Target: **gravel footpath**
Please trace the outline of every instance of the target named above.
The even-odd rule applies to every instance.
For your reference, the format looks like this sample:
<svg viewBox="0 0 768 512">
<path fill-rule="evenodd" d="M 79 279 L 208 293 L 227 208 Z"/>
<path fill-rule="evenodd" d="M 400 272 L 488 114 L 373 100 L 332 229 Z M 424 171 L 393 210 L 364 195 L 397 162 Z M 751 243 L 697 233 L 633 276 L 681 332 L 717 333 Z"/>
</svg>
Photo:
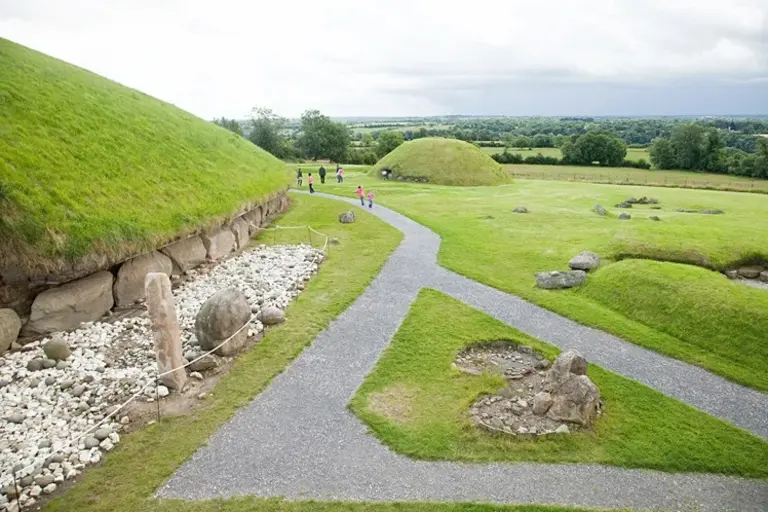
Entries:
<svg viewBox="0 0 768 512">
<path fill-rule="evenodd" d="M 440 237 L 396 212 L 376 206 L 372 212 L 405 233 L 405 239 L 366 291 L 248 406 L 241 409 L 158 492 L 158 497 L 196 499 L 250 495 L 308 499 L 362 501 L 426 501 L 554 504 L 611 508 L 763 511 L 768 504 L 768 485 L 762 481 L 703 474 L 677 474 L 594 465 L 518 464 L 503 463 L 483 464 L 417 461 L 395 454 L 366 432 L 366 427 L 345 407 L 390 341 L 422 286 L 436 287 L 515 326 L 555 344 L 579 348 L 599 365 L 619 371 L 708 411 L 707 404 L 686 388 L 685 378 L 694 378 L 702 395 L 724 401 L 710 413 L 752 425 L 752 430 L 765 437 L 767 417 L 743 420 L 735 404 L 749 396 L 757 410 L 766 411 L 768 399 L 710 374 L 574 323 L 532 305 L 439 268 L 436 261 Z M 639 356 L 639 364 L 629 362 Z"/>
</svg>

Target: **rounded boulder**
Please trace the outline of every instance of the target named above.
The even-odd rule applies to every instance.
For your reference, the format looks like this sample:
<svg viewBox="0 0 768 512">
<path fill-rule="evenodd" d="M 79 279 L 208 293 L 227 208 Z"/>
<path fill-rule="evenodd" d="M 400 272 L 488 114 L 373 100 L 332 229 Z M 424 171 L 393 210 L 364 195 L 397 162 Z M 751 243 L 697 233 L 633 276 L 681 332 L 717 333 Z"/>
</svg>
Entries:
<svg viewBox="0 0 768 512">
<path fill-rule="evenodd" d="M 247 339 L 248 329 L 242 327 L 250 321 L 251 309 L 245 296 L 241 291 L 234 288 L 229 288 L 219 291 L 212 295 L 201 307 L 196 317 L 195 326 L 197 338 L 201 348 L 205 351 L 212 350 L 228 338 L 233 337 L 226 343 L 214 352 L 222 356 L 231 356 L 241 349 Z"/>
</svg>

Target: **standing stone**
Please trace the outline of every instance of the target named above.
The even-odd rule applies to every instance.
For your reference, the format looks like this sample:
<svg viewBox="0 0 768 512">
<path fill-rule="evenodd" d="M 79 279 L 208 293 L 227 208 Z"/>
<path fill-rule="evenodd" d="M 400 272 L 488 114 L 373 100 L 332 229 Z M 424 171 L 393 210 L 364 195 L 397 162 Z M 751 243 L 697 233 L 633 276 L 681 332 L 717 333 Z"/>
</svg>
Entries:
<svg viewBox="0 0 768 512">
<path fill-rule="evenodd" d="M 210 351 L 229 338 L 234 335 L 229 341 L 217 349 L 215 353 L 222 356 L 229 356 L 238 352 L 246 342 L 249 327 L 241 328 L 249 322 L 251 315 L 251 309 L 245 296 L 239 289 L 229 288 L 217 292 L 208 299 L 201 307 L 196 317 L 195 324 L 196 335 L 201 348 L 205 351 Z"/>
<path fill-rule="evenodd" d="M 161 252 L 170 258 L 173 263 L 173 275 L 179 275 L 205 262 L 206 254 L 206 249 L 199 236 L 194 236 L 187 239 L 172 243 L 161 249 Z"/>
<path fill-rule="evenodd" d="M 217 260 L 229 254 L 233 250 L 235 243 L 235 237 L 233 232 L 228 229 L 220 229 L 209 234 L 204 234 L 201 238 L 209 259 Z"/>
<path fill-rule="evenodd" d="M 179 390 L 183 388 L 187 378 L 182 355 L 182 348 L 178 320 L 171 291 L 170 277 L 163 273 L 149 273 L 146 277 L 145 289 L 148 311 L 155 342 L 155 349 L 159 373 L 164 373 L 176 368 L 173 372 L 167 374 L 160 379 L 163 384 L 169 388 Z"/>
<path fill-rule="evenodd" d="M 232 222 L 231 229 L 235 237 L 236 249 L 242 249 L 248 244 L 249 240 L 249 230 L 247 222 L 243 218 L 239 217 Z"/>
<path fill-rule="evenodd" d="M 116 306 L 123 306 L 129 305 L 145 298 L 145 283 L 146 275 L 151 272 L 164 273 L 171 276 L 173 268 L 172 260 L 167 256 L 158 252 L 151 252 L 131 259 L 123 263 L 118 270 L 116 280 L 113 288 Z"/>
<path fill-rule="evenodd" d="M 569 263 L 569 267 L 574 270 L 581 270 L 588 271 L 597 268 L 600 264 L 600 259 L 598 255 L 592 252 L 585 251 L 572 258 Z"/>
<path fill-rule="evenodd" d="M 103 271 L 40 293 L 35 299 L 32 308 L 29 322 L 24 331 L 42 334 L 52 332 L 76 329 L 81 323 L 98 320 L 115 305 L 112 291 L 113 277 L 109 271 Z"/>
<path fill-rule="evenodd" d="M 0 309 L 0 354 L 1 354 L 8 350 L 12 344 L 17 338 L 21 328 L 21 322 L 19 317 L 13 309 Z"/>
</svg>

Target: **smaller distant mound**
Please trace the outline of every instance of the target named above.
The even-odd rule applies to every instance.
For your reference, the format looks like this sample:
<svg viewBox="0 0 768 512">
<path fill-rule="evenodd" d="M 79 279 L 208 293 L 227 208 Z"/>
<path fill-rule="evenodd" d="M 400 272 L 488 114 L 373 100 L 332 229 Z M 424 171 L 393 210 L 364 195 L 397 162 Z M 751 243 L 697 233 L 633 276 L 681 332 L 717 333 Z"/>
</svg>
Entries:
<svg viewBox="0 0 768 512">
<path fill-rule="evenodd" d="M 382 177 L 382 170 L 391 170 L 390 180 L 425 182 L 442 185 L 465 186 L 478 186 L 502 184 L 512 182 L 509 174 L 495 161 L 472 144 L 454 139 L 436 138 L 423 138 L 404 143 L 385 156 L 374 165 L 370 172 L 374 176 Z"/>
</svg>

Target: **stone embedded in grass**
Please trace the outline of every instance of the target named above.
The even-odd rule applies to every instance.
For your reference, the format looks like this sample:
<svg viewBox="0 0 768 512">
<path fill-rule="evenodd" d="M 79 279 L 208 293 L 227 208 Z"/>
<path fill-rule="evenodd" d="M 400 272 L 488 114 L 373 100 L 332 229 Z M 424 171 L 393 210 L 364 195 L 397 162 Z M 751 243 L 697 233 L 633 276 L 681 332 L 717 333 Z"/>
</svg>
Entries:
<svg viewBox="0 0 768 512">
<path fill-rule="evenodd" d="M 763 272 L 763 268 L 760 266 L 756 266 L 746 266 L 740 267 L 737 271 L 738 275 L 745 278 L 750 279 L 754 279 L 759 278 L 761 273 Z"/>
<path fill-rule="evenodd" d="M 582 270 L 573 270 L 571 271 L 560 271 L 542 272 L 536 274 L 536 283 L 539 288 L 546 289 L 559 289 L 570 288 L 582 284 L 586 279 L 586 273 Z"/>
<path fill-rule="evenodd" d="M 514 213 L 529 213 L 529 210 L 524 206 L 517 206 L 519 207 L 515 207 L 513 210 Z"/>
<path fill-rule="evenodd" d="M 343 224 L 353 223 L 355 220 L 355 216 L 354 212 L 350 211 L 346 211 L 339 215 L 339 222 Z"/>
<path fill-rule="evenodd" d="M 601 216 L 606 216 L 608 212 L 602 206 L 598 204 L 597 203 L 593 209 L 594 212 Z"/>
<path fill-rule="evenodd" d="M 241 328 L 249 322 L 251 314 L 251 309 L 247 299 L 240 290 L 233 288 L 218 291 L 213 295 L 202 305 L 195 319 L 195 330 L 200 347 L 205 351 L 212 350 L 228 338 L 232 337 L 229 341 L 215 351 L 222 356 L 230 356 L 238 352 L 245 343 L 248 333 L 246 328 Z"/>
<path fill-rule="evenodd" d="M 768 270 L 761 272 L 759 276 L 760 281 L 767 283 L 768 283 Z"/>
<path fill-rule="evenodd" d="M 585 251 L 573 257 L 569 262 L 569 267 L 574 270 L 581 270 L 588 271 L 597 268 L 600 264 L 600 259 L 598 255 L 592 252 Z"/>
<path fill-rule="evenodd" d="M 702 214 L 717 215 L 726 213 L 722 210 L 716 209 L 702 209 L 704 210 L 699 210 L 698 213 Z"/>
<path fill-rule="evenodd" d="M 616 203 L 615 207 L 620 208 L 632 208 L 632 203 L 626 202 L 622 202 L 617 204 Z"/>
<path fill-rule="evenodd" d="M 661 219 L 657 216 L 650 216 L 649 219 L 653 221 L 660 221 Z"/>
<path fill-rule="evenodd" d="M 619 220 L 627 220 L 631 219 L 631 215 L 627 213 L 621 213 L 618 217 Z"/>
</svg>

